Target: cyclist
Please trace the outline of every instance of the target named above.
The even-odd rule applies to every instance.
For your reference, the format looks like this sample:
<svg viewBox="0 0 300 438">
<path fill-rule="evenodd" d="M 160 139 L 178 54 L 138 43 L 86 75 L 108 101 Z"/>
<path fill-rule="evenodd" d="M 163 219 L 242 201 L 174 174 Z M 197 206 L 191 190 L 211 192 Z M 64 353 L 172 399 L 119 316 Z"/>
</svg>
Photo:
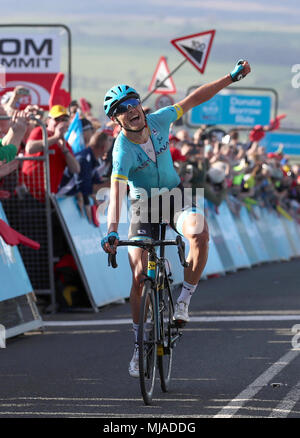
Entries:
<svg viewBox="0 0 300 438">
<path fill-rule="evenodd" d="M 127 184 L 129 185 L 133 211 L 128 239 L 158 239 L 159 222 L 164 220 L 163 211 L 167 200 L 170 213 L 168 220 L 175 231 L 183 235 L 189 242 L 188 267 L 184 268 L 184 279 L 181 292 L 175 305 L 174 320 L 189 322 L 188 309 L 191 297 L 196 289 L 207 260 L 209 235 L 207 224 L 199 208 L 183 195 L 180 206 L 174 202 L 174 197 L 167 198 L 167 193 L 175 188 L 183 192 L 179 177 L 174 168 L 169 147 L 169 126 L 192 108 L 210 99 L 221 90 L 246 76 L 251 70 L 247 61 L 239 61 L 231 73 L 215 81 L 201 86 L 174 105 L 162 108 L 151 114 L 145 115 L 138 92 L 128 85 L 116 85 L 107 92 L 104 99 L 104 108 L 106 115 L 119 125 L 121 129 L 113 148 L 113 167 L 111 181 L 110 201 L 107 214 L 108 228 L 107 236 L 101 242 L 103 249 L 108 253 L 115 253 L 119 238 L 118 229 L 121 211 L 122 200 L 127 193 Z M 129 260 L 132 272 L 132 285 L 130 295 L 130 301 L 135 339 L 134 353 L 129 366 L 129 374 L 134 377 L 139 377 L 137 341 L 140 302 L 143 285 L 141 281 L 145 272 L 146 254 L 141 248 L 130 247 Z M 144 210 L 147 206 L 149 210 L 145 217 Z M 153 193 L 154 188 L 161 191 Z M 159 219 L 153 222 L 153 216 Z"/>
</svg>

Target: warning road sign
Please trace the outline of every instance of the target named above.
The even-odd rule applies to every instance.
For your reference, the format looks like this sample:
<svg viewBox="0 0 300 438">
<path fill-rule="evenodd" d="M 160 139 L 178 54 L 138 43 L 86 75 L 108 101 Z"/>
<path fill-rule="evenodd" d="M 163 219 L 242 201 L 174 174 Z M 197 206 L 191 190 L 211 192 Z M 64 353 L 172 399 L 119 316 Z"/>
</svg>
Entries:
<svg viewBox="0 0 300 438">
<path fill-rule="evenodd" d="M 209 53 L 210 52 L 215 33 L 215 30 L 209 30 L 209 31 L 178 38 L 171 40 L 171 42 L 177 50 L 179 50 L 183 56 L 184 56 L 202 73 L 204 73 Z"/>
<path fill-rule="evenodd" d="M 159 60 L 149 86 L 148 91 L 159 94 L 176 94 L 176 88 L 173 80 L 170 75 L 170 71 L 168 67 L 166 58 L 163 55 Z"/>
</svg>

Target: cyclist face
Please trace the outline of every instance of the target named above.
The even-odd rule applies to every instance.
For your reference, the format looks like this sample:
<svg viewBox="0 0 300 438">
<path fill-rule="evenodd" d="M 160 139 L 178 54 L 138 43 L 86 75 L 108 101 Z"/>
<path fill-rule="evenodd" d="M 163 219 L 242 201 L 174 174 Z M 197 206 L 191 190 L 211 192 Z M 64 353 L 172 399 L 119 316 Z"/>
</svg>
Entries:
<svg viewBox="0 0 300 438">
<path fill-rule="evenodd" d="M 129 128 L 133 130 L 138 130 L 142 128 L 145 124 L 145 120 L 143 110 L 139 100 L 135 99 L 129 99 L 122 103 L 117 109 L 114 114 L 113 118 L 117 119 L 125 129 Z"/>
</svg>

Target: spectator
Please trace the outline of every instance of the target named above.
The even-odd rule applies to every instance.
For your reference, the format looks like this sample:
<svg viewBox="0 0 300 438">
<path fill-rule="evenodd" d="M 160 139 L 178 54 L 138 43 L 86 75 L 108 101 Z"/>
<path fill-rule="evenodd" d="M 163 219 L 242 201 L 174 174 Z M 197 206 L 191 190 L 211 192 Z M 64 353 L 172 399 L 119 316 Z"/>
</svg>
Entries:
<svg viewBox="0 0 300 438">
<path fill-rule="evenodd" d="M 181 150 L 181 145 L 182 143 L 176 135 L 172 134 L 170 134 L 169 137 L 169 143 L 171 155 L 176 169 L 177 167 L 178 169 L 178 162 L 182 162 L 186 160 L 186 157 L 183 156 Z"/>
<path fill-rule="evenodd" d="M 83 135 L 85 145 L 87 146 L 95 130 L 93 125 L 90 120 L 86 119 L 87 118 L 83 118 L 81 119 Z"/>
<path fill-rule="evenodd" d="M 207 136 L 205 133 L 206 126 L 205 125 L 196 130 L 193 136 L 193 141 L 195 145 L 203 145 L 204 140 L 208 139 L 207 138 Z"/>
<path fill-rule="evenodd" d="M 110 185 L 110 180 L 104 178 L 108 166 L 107 157 L 108 153 L 112 146 L 112 137 L 105 133 L 98 130 L 91 138 L 88 147 L 77 154 L 76 157 L 80 164 L 80 171 L 78 178 L 73 176 L 66 168 L 58 194 L 59 196 L 68 195 L 77 195 L 78 203 L 81 211 L 85 210 L 91 222 L 90 199 L 90 195 L 96 203 L 96 194 L 99 189 Z"/>
<path fill-rule="evenodd" d="M 10 125 L 10 120 L 8 119 L 6 120 L 2 119 L 4 120 L 0 120 L 0 138 L 2 138 L 5 136 L 9 129 Z M 3 117 L 8 117 L 8 115 L 3 105 L 0 105 L 0 116 Z"/>
<path fill-rule="evenodd" d="M 47 125 L 47 129 L 49 150 L 54 152 L 49 155 L 50 187 L 51 193 L 57 193 L 63 174 L 64 170 L 66 166 L 72 174 L 80 173 L 80 166 L 74 155 L 70 146 L 65 140 L 64 136 L 69 124 L 69 117 L 66 108 L 59 105 L 55 105 L 50 109 Z M 43 201 L 45 194 L 45 182 L 44 165 L 43 161 L 28 160 L 23 162 L 22 173 L 23 181 L 31 194 L 38 200 Z M 31 133 L 26 144 L 25 152 L 25 156 L 30 157 L 39 157 L 43 155 L 44 151 L 44 147 L 43 135 L 41 127 L 36 127 Z"/>
<path fill-rule="evenodd" d="M 185 144 L 181 152 L 186 156 L 186 161 L 182 166 L 180 172 L 182 182 L 185 187 L 191 187 L 193 190 L 193 196 L 195 196 L 197 188 L 204 188 L 204 197 L 218 206 L 222 202 L 226 195 L 225 176 L 226 176 L 224 168 L 220 170 L 216 168 L 211 170 L 210 167 L 209 160 L 205 157 L 204 150 L 204 145 L 195 147 Z"/>
<path fill-rule="evenodd" d="M 11 121 L 7 121 L 8 130 L 6 134 L 0 141 L 0 178 L 1 178 L 11 173 L 18 168 L 19 162 L 15 158 L 18 152 L 20 145 L 28 126 L 29 122 L 28 118 L 24 112 L 19 112 L 15 111 L 12 116 Z"/>
<path fill-rule="evenodd" d="M 70 119 L 69 121 L 71 122 L 75 116 L 77 112 L 79 109 L 79 105 L 77 101 L 75 100 L 74 100 L 69 104 L 68 111 L 68 112 Z"/>
<path fill-rule="evenodd" d="M 192 139 L 187 129 L 179 129 L 181 130 L 177 131 L 176 136 L 180 141 L 185 142 L 192 143 Z"/>
<path fill-rule="evenodd" d="M 3 95 L 1 102 L 2 103 L 5 110 L 10 117 L 14 112 L 14 111 L 19 109 L 20 107 L 21 99 L 25 98 L 29 99 L 30 94 L 29 89 L 28 89 L 21 85 L 19 85 L 14 88 L 14 90 Z"/>
</svg>

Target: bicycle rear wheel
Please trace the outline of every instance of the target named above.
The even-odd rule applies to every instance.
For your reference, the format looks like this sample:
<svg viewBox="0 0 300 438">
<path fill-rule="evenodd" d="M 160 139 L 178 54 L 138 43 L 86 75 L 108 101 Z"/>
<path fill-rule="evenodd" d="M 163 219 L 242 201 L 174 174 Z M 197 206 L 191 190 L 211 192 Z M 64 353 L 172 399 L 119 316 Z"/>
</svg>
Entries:
<svg viewBox="0 0 300 438">
<path fill-rule="evenodd" d="M 172 333 L 172 326 L 174 310 L 171 295 L 169 288 L 165 288 L 162 292 L 160 302 L 160 337 L 161 343 L 158 347 L 157 353 L 158 365 L 159 375 L 160 373 L 161 388 L 163 392 L 167 392 L 170 384 L 173 356 Z"/>
<path fill-rule="evenodd" d="M 157 357 L 157 335 L 156 322 L 157 314 L 155 310 L 155 299 L 153 287 L 150 281 L 146 281 L 143 288 L 140 311 L 140 315 L 138 336 L 139 358 L 139 372 L 140 386 L 145 405 L 151 404 L 155 381 Z"/>
</svg>

